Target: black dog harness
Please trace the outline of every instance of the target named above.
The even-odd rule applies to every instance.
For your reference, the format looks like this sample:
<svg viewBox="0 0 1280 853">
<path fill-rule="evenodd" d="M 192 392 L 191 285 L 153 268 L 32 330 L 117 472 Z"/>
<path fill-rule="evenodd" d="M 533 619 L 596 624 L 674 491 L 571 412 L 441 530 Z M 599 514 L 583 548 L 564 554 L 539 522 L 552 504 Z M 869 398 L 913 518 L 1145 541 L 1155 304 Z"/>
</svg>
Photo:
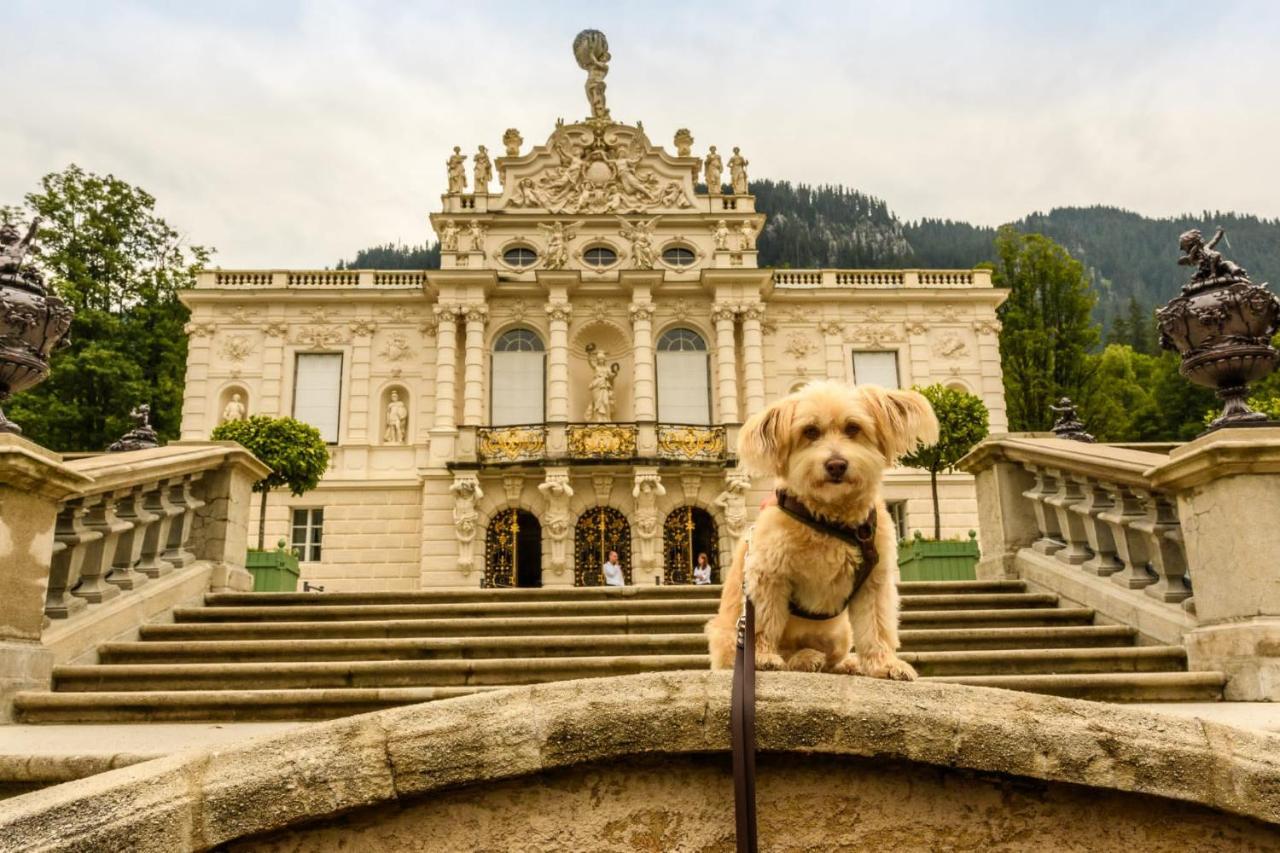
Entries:
<svg viewBox="0 0 1280 853">
<path fill-rule="evenodd" d="M 816 621 L 823 621 L 835 618 L 846 611 L 850 603 L 877 564 L 879 556 L 874 540 L 877 526 L 877 514 L 874 505 L 865 521 L 856 527 L 819 520 L 802 504 L 783 490 L 778 490 L 776 494 L 778 508 L 789 517 L 821 533 L 832 536 L 859 549 L 861 559 L 854 572 L 850 590 L 842 605 L 834 613 L 824 614 L 814 613 L 800 606 L 792 599 L 788 603 L 790 613 L 796 617 Z"/>
</svg>

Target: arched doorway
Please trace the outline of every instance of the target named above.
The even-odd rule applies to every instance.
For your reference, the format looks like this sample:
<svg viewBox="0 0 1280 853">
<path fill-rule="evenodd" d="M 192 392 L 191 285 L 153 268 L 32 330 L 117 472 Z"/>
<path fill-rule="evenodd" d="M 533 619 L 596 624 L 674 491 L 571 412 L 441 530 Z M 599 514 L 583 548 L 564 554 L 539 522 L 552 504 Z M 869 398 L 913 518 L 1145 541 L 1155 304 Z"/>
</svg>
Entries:
<svg viewBox="0 0 1280 853">
<path fill-rule="evenodd" d="M 574 545 L 575 567 L 575 586 L 603 586 L 603 575 L 602 568 L 609 551 L 617 551 L 627 585 L 632 583 L 631 537 L 629 523 L 621 511 L 608 507 L 595 507 L 584 512 L 579 518 L 575 526 Z"/>
<path fill-rule="evenodd" d="M 698 553 L 706 553 L 712 566 L 712 583 L 718 583 L 721 579 L 721 568 L 718 564 L 719 556 L 718 533 L 714 518 L 706 511 L 693 505 L 674 508 L 664 522 L 663 538 L 664 552 L 664 584 L 688 584 L 693 582 L 692 570 Z"/>
<path fill-rule="evenodd" d="M 485 548 L 485 568 L 482 587 L 542 587 L 542 546 L 541 525 L 535 516 L 523 510 L 506 509 L 493 516 L 486 531 Z"/>
</svg>

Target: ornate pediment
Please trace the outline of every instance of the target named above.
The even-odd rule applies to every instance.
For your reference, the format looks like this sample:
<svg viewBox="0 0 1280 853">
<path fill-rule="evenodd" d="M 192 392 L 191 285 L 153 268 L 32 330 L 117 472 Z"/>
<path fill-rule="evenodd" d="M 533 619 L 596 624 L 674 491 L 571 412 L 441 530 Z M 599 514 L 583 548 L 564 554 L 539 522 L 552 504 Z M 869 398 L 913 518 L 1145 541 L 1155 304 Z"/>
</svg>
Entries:
<svg viewBox="0 0 1280 853">
<path fill-rule="evenodd" d="M 537 146 L 525 156 L 501 159 L 498 164 L 504 175 L 504 191 L 494 208 L 512 211 L 546 212 L 554 214 L 676 213 L 693 209 L 696 160 L 678 159 L 650 143 L 641 127 L 613 123 L 606 119 L 588 119 L 581 123 L 558 125 L 545 146 Z"/>
</svg>

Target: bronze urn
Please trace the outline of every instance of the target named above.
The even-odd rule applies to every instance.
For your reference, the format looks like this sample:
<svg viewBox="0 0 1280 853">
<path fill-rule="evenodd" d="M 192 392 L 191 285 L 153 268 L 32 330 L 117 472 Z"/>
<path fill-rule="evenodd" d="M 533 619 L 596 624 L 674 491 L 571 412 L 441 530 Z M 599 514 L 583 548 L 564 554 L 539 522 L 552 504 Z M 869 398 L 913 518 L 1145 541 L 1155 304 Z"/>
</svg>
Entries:
<svg viewBox="0 0 1280 853">
<path fill-rule="evenodd" d="M 1224 235 L 1221 228 L 1207 244 L 1197 229 L 1181 235 L 1179 264 L 1197 267 L 1190 281 L 1182 286 L 1182 293 L 1156 312 L 1162 347 L 1182 354 L 1180 373 L 1192 382 L 1215 389 L 1224 406 L 1223 413 L 1210 424 L 1209 430 L 1232 426 L 1270 425 L 1265 414 L 1254 411 L 1246 404 L 1249 384 L 1268 375 L 1280 360 L 1280 354 L 1270 341 L 1280 328 L 1280 301 L 1265 286 L 1252 283 L 1243 268 L 1224 258 L 1214 248 Z"/>
<path fill-rule="evenodd" d="M 69 342 L 66 336 L 74 313 L 61 299 L 47 293 L 42 275 L 32 266 L 24 266 L 23 262 L 33 243 L 39 220 L 34 220 L 24 238 L 13 224 L 0 225 L 0 405 L 11 396 L 43 381 L 48 376 L 50 355 L 55 348 Z M 21 429 L 0 411 L 0 433 L 21 433 Z"/>
</svg>

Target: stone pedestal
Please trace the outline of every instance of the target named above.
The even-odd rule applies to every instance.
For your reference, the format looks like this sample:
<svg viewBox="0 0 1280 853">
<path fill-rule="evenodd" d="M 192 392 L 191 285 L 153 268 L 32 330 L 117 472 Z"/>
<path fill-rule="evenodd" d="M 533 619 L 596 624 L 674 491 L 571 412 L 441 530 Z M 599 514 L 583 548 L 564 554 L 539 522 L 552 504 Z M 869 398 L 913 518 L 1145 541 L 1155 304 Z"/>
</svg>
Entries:
<svg viewBox="0 0 1280 853">
<path fill-rule="evenodd" d="M 981 558 L 976 568 L 976 577 L 982 581 L 1017 578 L 1014 559 L 1019 549 L 1032 545 L 1040 536 L 1034 515 L 1030 512 L 1023 494 L 1034 486 L 1034 478 L 1022 464 L 1004 459 L 998 445 L 989 440 L 982 443 L 962 461 L 961 469 L 975 476 L 979 522 L 979 541 Z"/>
<path fill-rule="evenodd" d="M 1230 675 L 1225 697 L 1235 700 L 1280 700 L 1280 572 L 1276 571 L 1280 541 L 1280 428 L 1227 429 L 1203 436 L 1172 451 L 1169 461 L 1149 472 L 1153 486 L 1176 492 L 1199 627 L 1185 637 L 1191 670 L 1220 670 Z"/>
</svg>

